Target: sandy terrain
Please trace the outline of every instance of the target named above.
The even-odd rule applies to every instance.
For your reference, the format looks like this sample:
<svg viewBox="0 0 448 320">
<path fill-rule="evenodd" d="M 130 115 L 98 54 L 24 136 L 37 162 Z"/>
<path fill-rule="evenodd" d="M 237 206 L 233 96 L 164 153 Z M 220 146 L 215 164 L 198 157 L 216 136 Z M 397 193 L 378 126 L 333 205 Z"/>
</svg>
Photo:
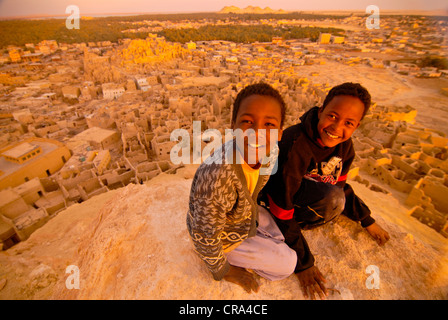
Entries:
<svg viewBox="0 0 448 320">
<path fill-rule="evenodd" d="M 0 299 L 190 299 L 303 299 L 295 276 L 274 283 L 260 278 L 261 288 L 257 294 L 248 294 L 238 286 L 224 281 L 214 281 L 203 263 L 194 252 L 186 229 L 185 218 L 188 205 L 189 190 L 195 168 L 180 169 L 176 175 L 160 175 L 145 185 L 130 185 L 119 190 L 100 195 L 86 202 L 69 208 L 31 235 L 29 239 L 0 254 L 0 279 L 6 282 L 0 293 Z M 397 200 L 383 193 L 377 193 L 356 182 L 352 182 L 356 191 L 372 209 L 374 218 L 391 234 L 391 240 L 383 247 L 379 247 L 361 227 L 343 216 L 335 222 L 314 230 L 304 231 L 310 246 L 316 257 L 317 265 L 326 276 L 329 288 L 337 289 L 328 299 L 448 299 L 447 239 L 406 214 L 407 209 Z M 67 265 L 76 265 L 80 271 L 80 289 L 67 289 L 66 281 L 71 273 L 65 273 Z M 366 282 L 370 273 L 366 273 L 366 268 L 370 265 L 378 266 L 380 289 L 367 289 Z"/>
</svg>

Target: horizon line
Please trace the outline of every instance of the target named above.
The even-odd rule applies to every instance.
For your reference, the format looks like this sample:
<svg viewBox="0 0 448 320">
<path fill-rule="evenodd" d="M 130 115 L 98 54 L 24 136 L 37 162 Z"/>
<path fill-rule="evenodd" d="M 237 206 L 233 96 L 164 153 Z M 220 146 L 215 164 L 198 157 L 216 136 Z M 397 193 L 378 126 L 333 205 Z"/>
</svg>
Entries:
<svg viewBox="0 0 448 320">
<path fill-rule="evenodd" d="M 171 11 L 167 12 L 108 12 L 99 13 L 101 12 L 80 14 L 81 18 L 83 17 L 106 16 L 104 17 L 113 16 L 125 16 L 136 15 L 134 16 L 143 15 L 170 15 L 183 14 L 206 13 L 219 13 L 219 11 L 182 11 L 176 12 Z M 399 14 L 408 13 L 406 14 L 418 13 L 426 15 L 437 15 L 448 16 L 448 9 L 435 9 L 431 10 L 419 9 L 390 9 L 388 10 L 381 10 L 381 12 L 391 14 Z M 30 19 L 48 19 L 52 18 L 56 19 L 61 18 L 65 18 L 69 16 L 69 14 L 34 14 L 30 15 L 4 16 L 0 16 L 0 20 Z M 339 14 L 348 13 L 359 13 L 368 14 L 363 10 L 357 9 L 353 10 L 349 9 L 339 9 L 331 10 L 320 9 L 316 10 L 284 10 L 286 14 L 297 12 L 306 13 L 335 13 Z M 280 13 L 271 13 L 274 14 L 282 14 Z M 224 15 L 229 13 L 223 13 Z"/>
</svg>

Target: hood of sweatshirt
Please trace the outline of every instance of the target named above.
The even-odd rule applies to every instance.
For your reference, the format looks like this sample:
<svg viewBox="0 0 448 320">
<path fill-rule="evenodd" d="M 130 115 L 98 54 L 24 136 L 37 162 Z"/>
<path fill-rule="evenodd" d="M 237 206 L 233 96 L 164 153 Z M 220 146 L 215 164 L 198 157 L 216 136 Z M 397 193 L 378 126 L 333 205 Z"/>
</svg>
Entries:
<svg viewBox="0 0 448 320">
<path fill-rule="evenodd" d="M 320 137 L 318 132 L 317 129 L 317 125 L 319 120 L 318 117 L 318 113 L 319 107 L 313 107 L 304 113 L 300 118 L 302 127 L 304 132 L 313 143 L 318 147 L 322 149 L 327 149 L 328 147 L 323 146 L 323 145 L 320 141 Z"/>
</svg>

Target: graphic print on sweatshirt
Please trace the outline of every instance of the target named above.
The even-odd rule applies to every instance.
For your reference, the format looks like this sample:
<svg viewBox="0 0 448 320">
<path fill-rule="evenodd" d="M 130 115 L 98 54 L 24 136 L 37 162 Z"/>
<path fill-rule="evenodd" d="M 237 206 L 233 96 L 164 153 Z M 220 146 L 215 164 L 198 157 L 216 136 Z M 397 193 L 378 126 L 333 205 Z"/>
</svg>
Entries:
<svg viewBox="0 0 448 320">
<path fill-rule="evenodd" d="M 334 156 L 327 162 L 316 163 L 314 168 L 305 174 L 304 178 L 315 181 L 333 184 L 333 185 L 337 183 L 339 178 L 342 171 L 342 158 Z"/>
</svg>

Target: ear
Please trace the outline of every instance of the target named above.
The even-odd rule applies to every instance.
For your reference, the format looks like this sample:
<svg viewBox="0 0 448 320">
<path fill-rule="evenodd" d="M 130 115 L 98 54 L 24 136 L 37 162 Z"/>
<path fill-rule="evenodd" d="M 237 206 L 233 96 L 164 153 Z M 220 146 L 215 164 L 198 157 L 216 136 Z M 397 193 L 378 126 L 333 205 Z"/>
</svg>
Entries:
<svg viewBox="0 0 448 320">
<path fill-rule="evenodd" d="M 319 108 L 318 109 L 317 115 L 318 119 L 319 122 L 321 120 L 321 116 L 323 112 L 323 107 L 321 107 Z"/>
</svg>

